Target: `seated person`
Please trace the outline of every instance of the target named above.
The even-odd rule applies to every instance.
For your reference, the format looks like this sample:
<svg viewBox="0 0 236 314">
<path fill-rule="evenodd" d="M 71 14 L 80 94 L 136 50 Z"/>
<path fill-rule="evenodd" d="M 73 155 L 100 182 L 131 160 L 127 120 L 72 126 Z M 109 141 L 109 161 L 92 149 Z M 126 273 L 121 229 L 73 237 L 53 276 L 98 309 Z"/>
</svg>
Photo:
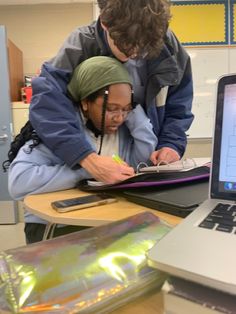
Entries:
<svg viewBox="0 0 236 314">
<path fill-rule="evenodd" d="M 123 174 L 124 179 L 134 175 L 134 170 L 140 162 L 147 162 L 158 143 L 151 124 L 142 107 L 138 104 L 134 109 L 132 102 L 132 84 L 127 70 L 120 62 L 113 58 L 101 56 L 87 59 L 76 68 L 68 87 L 68 93 L 77 109 L 77 118 L 83 126 L 87 139 L 98 153 L 111 160 L 115 171 Z M 83 179 L 88 179 L 92 177 L 83 167 L 73 170 L 68 166 L 43 144 L 28 122 L 13 142 L 9 154 L 11 162 L 9 169 L 9 193 L 16 200 L 22 200 L 26 195 L 42 193 L 68 189 L 75 187 L 77 182 Z M 42 240 L 47 222 L 26 211 L 25 216 L 25 229 L 27 244 Z M 55 229 L 54 236 L 68 233 L 72 231 L 77 231 L 79 227 L 69 226 L 59 226 Z M 120 165 L 111 159 L 112 154 L 118 154 L 125 162 Z"/>
</svg>

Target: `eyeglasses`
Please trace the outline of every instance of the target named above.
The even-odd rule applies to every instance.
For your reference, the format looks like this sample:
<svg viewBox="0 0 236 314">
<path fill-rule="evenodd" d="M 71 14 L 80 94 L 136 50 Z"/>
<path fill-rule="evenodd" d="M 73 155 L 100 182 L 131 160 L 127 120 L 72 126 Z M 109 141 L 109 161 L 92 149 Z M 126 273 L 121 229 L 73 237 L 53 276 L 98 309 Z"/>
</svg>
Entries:
<svg viewBox="0 0 236 314">
<path fill-rule="evenodd" d="M 106 114 L 112 118 L 122 115 L 123 119 L 124 117 L 125 119 L 132 110 L 131 108 L 129 109 L 118 109 L 112 110 L 108 108 L 106 110 Z"/>
<path fill-rule="evenodd" d="M 111 106 L 113 105 L 108 103 L 106 105 L 106 115 L 110 116 L 111 118 L 116 117 L 122 115 L 123 119 L 124 117 L 125 119 L 132 110 L 132 107 L 130 106 L 126 108 L 122 109 L 111 109 L 113 108 L 108 106 L 110 105 Z M 97 104 L 96 100 L 94 103 Z"/>
</svg>

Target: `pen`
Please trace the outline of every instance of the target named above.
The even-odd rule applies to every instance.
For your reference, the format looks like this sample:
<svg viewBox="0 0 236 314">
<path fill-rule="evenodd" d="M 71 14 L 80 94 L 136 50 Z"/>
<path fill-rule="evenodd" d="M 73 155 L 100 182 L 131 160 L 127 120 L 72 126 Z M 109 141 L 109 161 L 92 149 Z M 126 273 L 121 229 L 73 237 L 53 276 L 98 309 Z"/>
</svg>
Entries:
<svg viewBox="0 0 236 314">
<path fill-rule="evenodd" d="M 119 164 L 122 164 L 124 161 L 118 156 L 120 155 L 114 154 L 113 153 L 112 158 L 113 160 Z"/>
</svg>

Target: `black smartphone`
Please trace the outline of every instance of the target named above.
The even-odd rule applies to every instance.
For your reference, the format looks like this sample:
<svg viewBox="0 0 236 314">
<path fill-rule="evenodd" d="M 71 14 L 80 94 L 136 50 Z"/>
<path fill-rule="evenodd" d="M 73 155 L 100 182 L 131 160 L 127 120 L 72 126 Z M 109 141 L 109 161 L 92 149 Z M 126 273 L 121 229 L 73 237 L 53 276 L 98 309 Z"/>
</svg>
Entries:
<svg viewBox="0 0 236 314">
<path fill-rule="evenodd" d="M 97 194 L 89 195 L 80 197 L 62 200 L 56 201 L 51 203 L 51 205 L 57 212 L 62 213 L 86 208 L 94 206 L 102 205 L 115 202 L 118 200 L 113 196 L 105 193 L 99 193 Z"/>
</svg>

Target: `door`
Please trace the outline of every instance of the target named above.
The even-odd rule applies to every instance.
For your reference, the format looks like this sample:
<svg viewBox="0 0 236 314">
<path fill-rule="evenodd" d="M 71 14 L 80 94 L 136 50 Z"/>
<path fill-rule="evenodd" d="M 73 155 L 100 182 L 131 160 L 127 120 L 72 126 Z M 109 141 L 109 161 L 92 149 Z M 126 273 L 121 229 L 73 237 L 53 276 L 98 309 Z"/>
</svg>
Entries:
<svg viewBox="0 0 236 314">
<path fill-rule="evenodd" d="M 8 176 L 7 172 L 4 172 L 2 168 L 2 163 L 7 159 L 7 155 L 12 138 L 12 128 L 11 105 L 10 97 L 9 76 L 8 60 L 7 45 L 7 39 L 6 30 L 4 26 L 0 25 L 0 113 L 1 111 L 0 118 L 0 224 L 12 224 L 17 222 L 17 216 L 16 203 L 10 197 L 8 190 Z"/>
</svg>

